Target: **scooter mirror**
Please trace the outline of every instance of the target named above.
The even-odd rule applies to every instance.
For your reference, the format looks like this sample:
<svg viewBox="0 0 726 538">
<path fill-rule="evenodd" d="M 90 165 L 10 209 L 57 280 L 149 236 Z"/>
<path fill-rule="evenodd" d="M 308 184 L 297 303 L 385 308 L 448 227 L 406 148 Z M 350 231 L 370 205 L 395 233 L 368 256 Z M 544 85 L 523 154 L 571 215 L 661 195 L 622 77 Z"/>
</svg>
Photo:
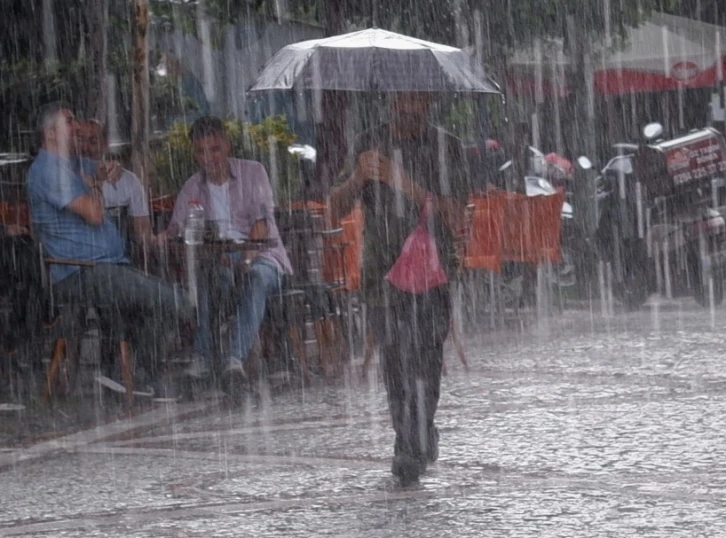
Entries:
<svg viewBox="0 0 726 538">
<path fill-rule="evenodd" d="M 593 165 L 589 158 L 585 156 L 579 156 L 577 159 L 578 165 L 584 170 L 589 170 L 591 169 Z"/>
<path fill-rule="evenodd" d="M 315 162 L 316 160 L 316 149 L 309 145 L 291 144 L 293 145 L 288 146 L 288 153 L 292 155 L 296 156 L 301 159 L 308 160 Z"/>
<path fill-rule="evenodd" d="M 663 133 L 663 126 L 659 123 L 651 123 L 646 125 L 643 130 L 643 134 L 646 140 L 650 141 L 660 137 Z"/>
<path fill-rule="evenodd" d="M 499 168 L 499 172 L 503 172 L 511 168 L 512 164 L 512 160 L 508 160 Z"/>
</svg>

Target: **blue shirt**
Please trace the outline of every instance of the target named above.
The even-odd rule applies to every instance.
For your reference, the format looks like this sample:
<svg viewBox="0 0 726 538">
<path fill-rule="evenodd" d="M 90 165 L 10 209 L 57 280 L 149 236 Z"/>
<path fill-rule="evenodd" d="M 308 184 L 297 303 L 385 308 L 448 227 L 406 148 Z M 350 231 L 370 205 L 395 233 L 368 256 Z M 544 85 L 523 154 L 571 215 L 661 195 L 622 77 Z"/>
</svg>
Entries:
<svg viewBox="0 0 726 538">
<path fill-rule="evenodd" d="M 111 219 L 106 219 L 99 225 L 89 224 L 80 216 L 67 209 L 68 205 L 79 196 L 91 193 L 90 189 L 79 174 L 75 170 L 74 164 L 71 160 L 41 149 L 29 170 L 26 186 L 33 230 L 37 238 L 41 241 L 48 256 L 60 259 L 70 259 L 106 263 L 128 263 L 124 255 L 124 244 L 118 229 Z M 53 283 L 59 282 L 81 269 L 77 266 L 53 265 L 50 269 Z"/>
</svg>

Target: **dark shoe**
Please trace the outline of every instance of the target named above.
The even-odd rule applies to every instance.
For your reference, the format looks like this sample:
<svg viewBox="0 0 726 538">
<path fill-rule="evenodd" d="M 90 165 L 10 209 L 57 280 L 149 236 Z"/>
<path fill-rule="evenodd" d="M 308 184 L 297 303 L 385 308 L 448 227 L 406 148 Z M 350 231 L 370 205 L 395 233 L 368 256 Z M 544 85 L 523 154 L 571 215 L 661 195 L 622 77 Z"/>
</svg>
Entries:
<svg viewBox="0 0 726 538">
<path fill-rule="evenodd" d="M 401 486 L 405 487 L 418 482 L 421 471 L 421 465 L 419 461 L 412 457 L 404 454 L 405 455 L 400 455 L 394 456 L 391 471 L 393 475 L 399 478 Z"/>
<path fill-rule="evenodd" d="M 438 459 L 439 455 L 439 433 L 437 427 L 432 427 L 429 431 L 429 436 L 427 446 L 427 455 L 426 459 L 428 463 L 433 463 Z"/>
<path fill-rule="evenodd" d="M 247 384 L 248 378 L 241 360 L 237 358 L 230 358 L 222 374 L 222 390 L 230 396 L 235 398 L 241 396 L 245 391 Z"/>
<path fill-rule="evenodd" d="M 228 376 L 234 376 L 240 379 L 243 383 L 247 381 L 247 375 L 243 363 L 240 359 L 236 358 L 230 358 L 225 368 L 224 373 Z"/>
<path fill-rule="evenodd" d="M 212 373 L 208 359 L 202 355 L 194 354 L 191 362 L 184 372 L 185 375 L 194 379 L 204 379 L 210 377 Z"/>
<path fill-rule="evenodd" d="M 174 380 L 170 377 L 165 376 L 160 379 L 152 383 L 153 393 L 153 401 L 157 403 L 169 403 L 176 402 L 180 399 L 180 395 L 178 392 Z"/>
</svg>

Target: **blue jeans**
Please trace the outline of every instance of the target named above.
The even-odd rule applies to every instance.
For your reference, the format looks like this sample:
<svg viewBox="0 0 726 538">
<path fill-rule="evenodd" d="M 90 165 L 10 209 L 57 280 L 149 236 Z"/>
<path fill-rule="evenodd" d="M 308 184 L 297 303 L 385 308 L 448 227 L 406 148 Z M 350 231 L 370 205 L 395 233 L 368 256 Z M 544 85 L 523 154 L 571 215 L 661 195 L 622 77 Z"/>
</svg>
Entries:
<svg viewBox="0 0 726 538">
<path fill-rule="evenodd" d="M 235 274 L 232 268 L 217 265 L 202 272 L 203 277 L 199 279 L 198 296 L 198 322 L 194 345 L 194 351 L 205 357 L 212 355 L 213 344 L 211 315 L 212 309 L 232 310 L 233 316 L 230 331 L 229 355 L 245 362 L 256 339 L 265 314 L 268 296 L 281 291 L 283 274 L 273 261 L 258 257 L 252 263 L 247 271 L 240 277 Z M 239 257 L 233 257 L 233 263 L 239 262 Z"/>
</svg>

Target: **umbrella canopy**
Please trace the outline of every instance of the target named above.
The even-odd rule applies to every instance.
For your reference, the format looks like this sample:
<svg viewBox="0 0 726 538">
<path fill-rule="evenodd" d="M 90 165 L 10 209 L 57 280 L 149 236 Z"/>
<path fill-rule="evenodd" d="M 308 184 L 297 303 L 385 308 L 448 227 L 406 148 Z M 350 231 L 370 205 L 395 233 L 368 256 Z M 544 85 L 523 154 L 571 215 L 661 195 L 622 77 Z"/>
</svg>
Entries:
<svg viewBox="0 0 726 538">
<path fill-rule="evenodd" d="M 474 61 L 470 55 L 461 49 L 425 41 L 379 29 L 369 29 L 343 35 L 297 43 L 282 48 L 267 64 L 250 90 L 254 92 L 276 90 L 324 90 L 358 92 L 389 92 L 404 91 L 500 93 L 496 85 Z"/>
<path fill-rule="evenodd" d="M 601 94 L 615 94 L 664 91 L 687 87 L 692 88 L 712 86 L 724 80 L 724 70 L 726 66 L 726 28 L 690 19 L 655 12 L 648 21 L 630 31 L 627 39 L 620 47 L 595 49 L 594 89 Z M 554 78 L 572 70 L 572 61 L 566 54 L 561 40 L 550 40 L 535 48 L 515 52 L 509 63 L 511 70 L 509 84 L 513 90 L 522 89 L 526 93 L 536 86 L 535 78 L 542 75 L 543 94 L 553 93 L 555 85 L 567 91 L 567 81 L 552 82 Z"/>
</svg>

